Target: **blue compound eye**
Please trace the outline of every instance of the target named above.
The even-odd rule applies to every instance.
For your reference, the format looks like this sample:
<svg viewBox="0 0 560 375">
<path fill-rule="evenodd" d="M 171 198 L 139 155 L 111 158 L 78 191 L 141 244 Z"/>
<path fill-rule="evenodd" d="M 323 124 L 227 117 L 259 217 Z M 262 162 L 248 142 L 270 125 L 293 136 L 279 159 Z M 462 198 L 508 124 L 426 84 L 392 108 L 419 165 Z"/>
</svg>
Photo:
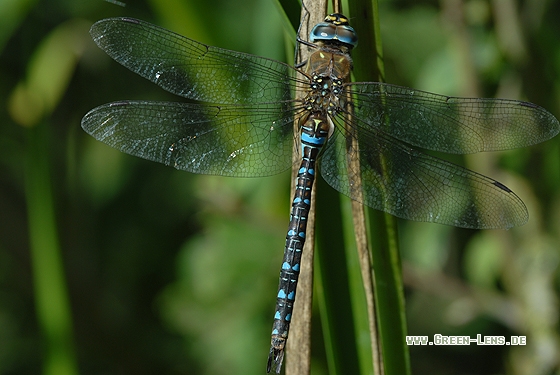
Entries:
<svg viewBox="0 0 560 375">
<path fill-rule="evenodd" d="M 339 14 L 332 14 L 327 16 L 324 22 L 317 24 L 310 33 L 310 42 L 314 43 L 318 41 L 330 41 L 342 43 L 351 49 L 357 45 L 358 41 L 357 35 L 354 29 L 350 26 L 348 24 L 347 18 Z"/>
</svg>

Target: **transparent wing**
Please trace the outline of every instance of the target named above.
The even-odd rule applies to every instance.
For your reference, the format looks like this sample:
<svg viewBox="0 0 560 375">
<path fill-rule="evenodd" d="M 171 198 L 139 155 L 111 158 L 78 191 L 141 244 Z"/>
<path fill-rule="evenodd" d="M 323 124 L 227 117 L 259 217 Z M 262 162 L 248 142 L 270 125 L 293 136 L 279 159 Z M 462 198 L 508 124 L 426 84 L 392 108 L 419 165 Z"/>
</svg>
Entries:
<svg viewBox="0 0 560 375">
<path fill-rule="evenodd" d="M 397 139 L 418 147 L 449 153 L 461 154 L 510 149 L 531 145 L 553 138 L 560 130 L 560 124 L 554 116 L 539 106 L 527 102 L 501 99 L 486 99 L 450 97 L 393 85 L 373 83 L 349 83 L 347 88 L 353 97 L 355 105 L 355 116 L 361 120 L 360 127 L 369 130 L 379 129 Z"/>
<path fill-rule="evenodd" d="M 387 212 L 398 217 L 418 221 L 432 222 L 468 228 L 508 228 L 524 224 L 528 219 L 528 212 L 523 202 L 509 189 L 497 181 L 456 165 L 422 153 L 376 130 L 366 131 L 360 128 L 355 136 L 359 146 L 348 152 L 346 148 L 347 141 L 339 122 L 333 135 L 329 140 L 320 159 L 320 172 L 327 183 L 340 192 L 370 207 Z M 351 160 L 358 163 L 358 168 L 349 168 L 347 163 Z"/>
<path fill-rule="evenodd" d="M 290 100 L 293 82 L 289 75 L 295 71 L 289 65 L 269 59 L 239 52 L 231 51 L 206 45 L 146 22 L 129 18 L 111 18 L 96 22 L 91 28 L 90 33 L 99 47 L 115 60 L 132 71 L 152 81 L 171 93 L 195 100 L 224 104 L 244 104 L 264 102 Z"/>
<path fill-rule="evenodd" d="M 209 105 L 168 102 L 122 101 L 100 106 L 87 113 L 82 121 L 82 128 L 95 138 L 123 152 L 194 173 L 244 177 L 266 176 L 278 173 L 291 167 L 291 153 L 294 141 L 293 134 L 293 110 L 291 102 L 277 103 L 273 105 L 263 104 L 259 106 L 213 106 Z"/>
</svg>

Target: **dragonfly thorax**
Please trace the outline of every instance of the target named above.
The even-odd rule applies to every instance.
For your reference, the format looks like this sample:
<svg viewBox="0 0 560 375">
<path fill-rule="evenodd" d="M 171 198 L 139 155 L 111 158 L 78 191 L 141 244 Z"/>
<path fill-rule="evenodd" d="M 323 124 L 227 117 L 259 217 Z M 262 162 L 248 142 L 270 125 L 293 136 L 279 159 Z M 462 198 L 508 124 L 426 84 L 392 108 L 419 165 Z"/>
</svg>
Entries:
<svg viewBox="0 0 560 375">
<path fill-rule="evenodd" d="M 307 72 L 310 78 L 309 92 L 305 99 L 306 109 L 313 112 L 320 112 L 327 113 L 334 115 L 342 110 L 344 106 L 344 84 L 348 81 L 352 65 L 351 59 L 348 54 L 340 52 L 338 53 L 319 50 L 311 55 L 307 64 Z"/>
<path fill-rule="evenodd" d="M 343 100 L 341 100 L 341 94 L 343 91 L 343 85 L 341 80 L 337 79 L 332 79 L 329 77 L 315 76 L 311 83 L 309 92 L 305 100 L 305 107 L 309 112 L 320 113 L 327 113 L 331 115 L 334 115 L 342 110 L 343 104 Z"/>
</svg>

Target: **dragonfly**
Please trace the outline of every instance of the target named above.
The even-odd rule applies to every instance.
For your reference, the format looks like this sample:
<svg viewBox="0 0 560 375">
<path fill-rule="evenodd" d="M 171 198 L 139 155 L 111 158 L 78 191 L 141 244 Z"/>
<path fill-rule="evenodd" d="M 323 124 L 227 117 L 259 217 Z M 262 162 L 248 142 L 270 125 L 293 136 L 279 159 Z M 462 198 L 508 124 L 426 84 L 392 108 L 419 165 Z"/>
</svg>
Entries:
<svg viewBox="0 0 560 375">
<path fill-rule="evenodd" d="M 261 177 L 279 173 L 292 167 L 292 151 L 298 139 L 299 164 L 280 274 L 267 371 L 280 372 L 294 304 L 314 180 L 318 170 L 330 186 L 354 200 L 404 219 L 480 229 L 515 227 L 528 221 L 527 207 L 514 192 L 498 181 L 425 153 L 421 149 L 460 154 L 510 149 L 532 145 L 553 138 L 560 130 L 559 121 L 543 108 L 525 101 L 453 97 L 377 82 L 351 82 L 352 60 L 349 53 L 357 46 L 357 35 L 345 16 L 334 12 L 313 28 L 305 44 L 311 53 L 309 58 L 295 67 L 267 58 L 206 45 L 143 21 L 130 18 L 103 19 L 94 24 L 90 32 L 96 44 L 117 62 L 168 91 L 190 102 L 120 101 L 99 106 L 86 114 L 81 127 L 95 138 L 123 152 L 193 173 L 242 177 Z M 302 86 L 304 97 L 296 98 L 295 93 Z"/>
</svg>

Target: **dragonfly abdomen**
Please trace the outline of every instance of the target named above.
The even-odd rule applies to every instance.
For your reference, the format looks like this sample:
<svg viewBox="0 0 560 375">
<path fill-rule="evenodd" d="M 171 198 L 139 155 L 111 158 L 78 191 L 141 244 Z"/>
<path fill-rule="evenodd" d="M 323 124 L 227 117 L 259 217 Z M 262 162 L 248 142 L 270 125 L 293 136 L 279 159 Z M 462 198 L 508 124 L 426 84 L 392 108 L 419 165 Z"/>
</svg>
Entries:
<svg viewBox="0 0 560 375">
<path fill-rule="evenodd" d="M 292 204 L 284 254 L 280 275 L 280 279 L 271 340 L 271 346 L 268 363 L 267 372 L 276 367 L 276 373 L 280 370 L 284 352 L 284 348 L 288 335 L 295 298 L 303 248 L 305 240 L 308 217 L 311 205 L 311 194 L 316 172 L 315 168 L 317 157 L 329 134 L 330 126 L 327 117 L 324 113 L 318 112 L 306 117 L 302 126 L 301 137 L 302 159 L 296 180 L 295 192 Z"/>
</svg>

